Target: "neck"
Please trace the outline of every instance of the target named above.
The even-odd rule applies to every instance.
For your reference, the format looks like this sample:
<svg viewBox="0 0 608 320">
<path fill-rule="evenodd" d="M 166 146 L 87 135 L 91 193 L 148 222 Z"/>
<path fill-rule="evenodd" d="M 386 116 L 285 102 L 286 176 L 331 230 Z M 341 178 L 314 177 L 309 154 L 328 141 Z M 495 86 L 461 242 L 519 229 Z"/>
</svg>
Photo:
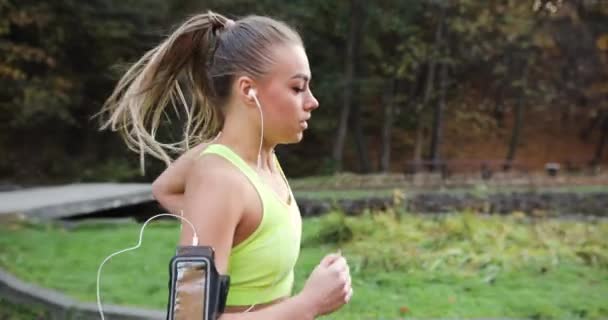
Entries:
<svg viewBox="0 0 608 320">
<path fill-rule="evenodd" d="M 258 167 L 258 151 L 260 151 L 260 135 L 261 133 L 259 121 L 251 121 L 251 118 L 226 117 L 226 119 L 221 134 L 215 142 L 228 146 L 249 164 L 254 167 Z M 259 169 L 265 171 L 274 171 L 275 168 L 273 155 L 276 144 L 270 142 L 263 138 L 260 155 L 260 165 Z"/>
</svg>

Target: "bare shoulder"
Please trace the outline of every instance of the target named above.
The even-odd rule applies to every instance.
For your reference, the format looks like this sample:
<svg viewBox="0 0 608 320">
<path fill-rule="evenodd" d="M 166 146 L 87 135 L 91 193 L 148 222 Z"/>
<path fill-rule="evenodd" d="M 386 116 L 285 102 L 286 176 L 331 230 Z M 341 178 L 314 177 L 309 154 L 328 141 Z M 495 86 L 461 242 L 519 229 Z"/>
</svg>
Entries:
<svg viewBox="0 0 608 320">
<path fill-rule="evenodd" d="M 233 236 L 237 226 L 243 215 L 245 208 L 246 200 L 243 199 L 242 192 L 244 188 L 243 178 L 235 167 L 226 160 L 215 154 L 204 154 L 197 159 L 189 170 L 186 178 L 184 214 L 186 218 L 192 222 L 199 236 L 200 244 L 212 246 L 216 251 L 218 270 L 227 270 L 227 260 L 234 240 Z M 192 238 L 191 230 L 187 228 L 182 228 L 180 243 L 184 245 L 189 243 Z"/>
<path fill-rule="evenodd" d="M 188 199 L 185 201 L 197 203 L 198 207 L 207 207 L 212 206 L 220 208 L 224 212 L 229 212 L 242 213 L 246 205 L 243 194 L 246 190 L 246 178 L 227 160 L 218 155 L 212 154 L 204 154 L 197 158 L 191 167 L 186 177 L 186 187 L 185 194 Z"/>
<path fill-rule="evenodd" d="M 196 183 L 213 184 L 220 188 L 229 188 L 238 191 L 240 186 L 242 187 L 244 181 L 242 175 L 237 168 L 226 159 L 216 154 L 205 154 L 201 155 L 198 155 L 194 162 L 188 175 L 188 180 L 192 180 Z"/>
<path fill-rule="evenodd" d="M 186 158 L 192 161 L 198 159 L 203 151 L 211 144 L 206 142 L 205 143 L 201 143 L 191 148 L 185 152 L 183 153 L 182 157 Z"/>
</svg>

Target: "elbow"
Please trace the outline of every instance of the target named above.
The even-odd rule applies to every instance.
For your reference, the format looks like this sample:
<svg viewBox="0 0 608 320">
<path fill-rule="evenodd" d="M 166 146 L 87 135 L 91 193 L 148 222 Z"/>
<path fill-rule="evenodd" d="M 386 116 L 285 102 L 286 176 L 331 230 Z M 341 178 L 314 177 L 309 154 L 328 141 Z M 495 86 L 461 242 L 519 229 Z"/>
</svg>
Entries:
<svg viewBox="0 0 608 320">
<path fill-rule="evenodd" d="M 156 183 L 156 180 L 152 185 L 152 193 L 153 197 L 157 202 L 163 209 L 171 211 L 170 205 L 170 201 L 168 200 L 168 196 L 167 191 L 162 184 Z"/>
<path fill-rule="evenodd" d="M 158 179 L 152 183 L 152 193 L 153 197 L 158 203 L 161 207 L 174 214 L 178 213 L 181 209 L 183 204 L 183 194 L 172 190 L 170 186 L 162 181 L 159 182 Z"/>
<path fill-rule="evenodd" d="M 152 184 L 152 194 L 155 200 L 156 199 L 161 204 L 166 194 L 166 189 L 163 185 L 159 180 L 160 179 L 156 179 Z"/>
</svg>

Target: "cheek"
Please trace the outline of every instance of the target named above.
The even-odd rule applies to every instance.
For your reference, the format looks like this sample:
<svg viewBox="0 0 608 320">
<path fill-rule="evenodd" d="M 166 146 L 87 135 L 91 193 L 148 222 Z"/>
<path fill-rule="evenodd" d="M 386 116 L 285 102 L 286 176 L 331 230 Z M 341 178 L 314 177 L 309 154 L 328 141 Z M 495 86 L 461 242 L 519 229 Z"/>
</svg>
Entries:
<svg viewBox="0 0 608 320">
<path fill-rule="evenodd" d="M 276 93 L 268 97 L 272 102 L 272 106 L 269 111 L 272 113 L 272 119 L 283 122 L 288 119 L 293 120 L 297 119 L 298 113 L 298 109 L 301 102 L 299 98 L 299 95 L 295 95 L 287 90 L 285 92 Z"/>
</svg>

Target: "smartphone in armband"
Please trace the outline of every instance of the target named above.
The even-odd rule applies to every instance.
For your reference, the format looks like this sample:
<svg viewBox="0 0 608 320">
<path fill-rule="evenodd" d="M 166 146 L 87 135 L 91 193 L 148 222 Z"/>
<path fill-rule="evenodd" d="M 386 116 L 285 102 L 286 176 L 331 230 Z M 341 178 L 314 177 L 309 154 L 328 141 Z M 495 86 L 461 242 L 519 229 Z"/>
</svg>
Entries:
<svg viewBox="0 0 608 320">
<path fill-rule="evenodd" d="M 214 263 L 214 252 L 211 247 L 203 246 L 179 246 L 176 254 L 171 260 L 169 266 L 169 296 L 167 320 L 215 320 L 223 313 L 229 288 L 229 277 L 218 273 Z"/>
</svg>

